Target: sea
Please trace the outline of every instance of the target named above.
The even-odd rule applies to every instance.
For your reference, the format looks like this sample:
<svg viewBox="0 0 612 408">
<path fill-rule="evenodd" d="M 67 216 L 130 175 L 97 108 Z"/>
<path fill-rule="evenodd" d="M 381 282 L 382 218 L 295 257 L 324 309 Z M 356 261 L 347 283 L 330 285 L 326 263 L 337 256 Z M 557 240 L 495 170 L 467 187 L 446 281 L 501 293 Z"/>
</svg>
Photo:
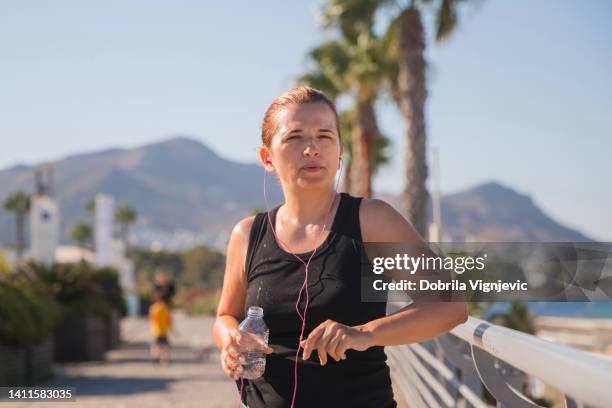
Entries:
<svg viewBox="0 0 612 408">
<path fill-rule="evenodd" d="M 591 301 L 589 302 L 522 302 L 527 306 L 529 311 L 532 316 L 552 316 L 565 317 L 588 318 L 605 318 L 612 319 L 612 301 Z M 510 302 L 501 302 L 490 305 L 483 314 L 483 319 L 489 320 L 495 315 L 507 312 L 510 306 Z"/>
</svg>

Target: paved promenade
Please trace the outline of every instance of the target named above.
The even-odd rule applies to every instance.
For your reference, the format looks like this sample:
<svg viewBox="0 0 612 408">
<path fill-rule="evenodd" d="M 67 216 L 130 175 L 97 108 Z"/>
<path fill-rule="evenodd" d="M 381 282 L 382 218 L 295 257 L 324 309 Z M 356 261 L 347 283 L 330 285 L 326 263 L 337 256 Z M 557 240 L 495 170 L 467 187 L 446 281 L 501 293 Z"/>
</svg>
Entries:
<svg viewBox="0 0 612 408">
<path fill-rule="evenodd" d="M 224 375 L 219 364 L 219 355 L 214 347 L 207 359 L 200 351 L 213 345 L 211 333 L 213 318 L 190 318 L 177 312 L 174 317 L 177 331 L 171 338 L 173 348 L 170 366 L 153 365 L 149 356 L 149 331 L 148 322 L 144 319 L 123 319 L 122 324 L 122 344 L 119 349 L 107 352 L 106 361 L 55 365 L 54 370 L 56 376 L 45 384 L 49 386 L 66 386 L 76 387 L 77 401 L 68 403 L 49 402 L 11 403 L 0 403 L 0 407 L 36 407 L 47 406 L 55 408 L 99 407 L 118 408 L 160 408 L 164 407 L 181 408 L 221 408 L 238 407 L 238 394 L 235 384 Z"/>
</svg>

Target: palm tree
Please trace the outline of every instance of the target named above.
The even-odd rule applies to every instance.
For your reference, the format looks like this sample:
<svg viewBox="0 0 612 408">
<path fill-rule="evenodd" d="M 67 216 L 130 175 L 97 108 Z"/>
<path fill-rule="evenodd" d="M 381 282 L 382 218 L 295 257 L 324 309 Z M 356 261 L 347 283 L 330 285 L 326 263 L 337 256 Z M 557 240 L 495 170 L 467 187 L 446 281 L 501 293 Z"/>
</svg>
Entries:
<svg viewBox="0 0 612 408">
<path fill-rule="evenodd" d="M 308 56 L 313 66 L 312 70 L 300 78 L 299 82 L 321 89 L 334 100 L 341 94 L 350 94 L 355 100 L 354 108 L 341 114 L 341 128 L 344 135 L 350 134 L 350 143 L 345 143 L 350 154 L 344 181 L 344 188 L 355 195 L 367 197 L 372 195 L 371 179 L 376 166 L 374 161 L 377 157 L 383 159 L 379 164 L 385 161 L 381 152 L 375 153 L 375 146 L 386 146 L 387 143 L 377 144 L 376 140 L 383 137 L 378 127 L 374 105 L 388 77 L 381 76 L 388 64 L 385 61 L 385 43 L 370 31 L 353 38 L 345 38 L 329 41 L 312 50 Z"/>
<path fill-rule="evenodd" d="M 348 86 L 345 76 L 347 70 L 350 63 L 348 53 L 345 48 L 339 43 L 335 41 L 330 41 L 310 51 L 307 56 L 308 62 L 312 67 L 310 71 L 298 78 L 298 83 L 318 89 L 324 92 L 331 100 L 335 102 L 339 95 L 348 91 Z M 352 123 L 352 109 L 339 113 L 342 142 L 346 149 L 345 154 L 348 159 L 345 164 L 346 171 L 343 173 L 342 186 L 343 190 L 347 192 L 352 192 L 350 180 L 350 170 L 352 167 L 351 143 Z"/>
<path fill-rule="evenodd" d="M 94 214 L 95 214 L 95 198 L 91 198 L 87 200 L 85 204 L 85 208 L 89 213 Z"/>
<path fill-rule="evenodd" d="M 248 214 L 249 214 L 249 216 L 255 215 L 262 212 L 266 212 L 266 211 L 263 207 L 257 206 L 253 206 L 255 207 L 251 207 Z"/>
<path fill-rule="evenodd" d="M 137 213 L 135 209 L 127 205 L 123 205 L 125 206 L 118 207 L 115 212 L 115 222 L 119 225 L 120 229 L 120 234 L 121 238 L 124 243 L 127 251 L 128 246 L 129 226 L 135 221 L 137 217 Z"/>
<path fill-rule="evenodd" d="M 345 166 L 345 170 L 342 174 L 342 190 L 349 193 L 353 193 L 351 186 L 351 177 L 353 165 L 352 144 L 352 138 L 353 128 L 352 124 L 354 121 L 354 109 L 348 109 L 339 113 L 341 135 L 341 139 L 345 149 L 344 157 L 346 157 Z"/>
<path fill-rule="evenodd" d="M 354 118 L 355 114 L 353 108 L 340 113 L 340 123 L 343 143 L 345 146 L 345 152 L 347 157 L 346 166 L 346 170 L 343 174 L 343 178 L 342 182 L 344 187 L 344 191 L 357 195 L 358 194 L 351 187 L 351 175 L 355 176 L 355 174 L 351 169 L 353 168 L 352 139 Z M 386 164 L 391 160 L 387 153 L 387 149 L 390 144 L 390 139 L 380 132 L 378 136 L 374 141 L 371 147 L 371 162 L 369 166 L 370 170 L 370 179 Z"/>
<path fill-rule="evenodd" d="M 531 334 L 535 334 L 535 329 L 532 317 L 527 306 L 524 302 L 516 301 L 511 301 L 508 310 L 504 313 L 502 313 L 492 318 L 492 321 L 497 324 L 516 330 Z"/>
<path fill-rule="evenodd" d="M 24 217 L 29 212 L 31 203 L 30 196 L 23 191 L 19 190 L 5 198 L 3 205 L 6 210 L 10 212 L 15 212 L 16 218 L 16 235 L 15 244 L 16 264 L 19 265 L 21 260 L 24 244 Z"/>
<path fill-rule="evenodd" d="M 93 230 L 92 225 L 85 221 L 81 221 L 72 229 L 71 234 L 72 239 L 77 242 L 78 246 L 82 248 L 87 248 L 92 245 L 93 237 Z"/>
<path fill-rule="evenodd" d="M 392 51 L 397 53 L 398 68 L 397 75 L 397 101 L 406 125 L 406 149 L 405 153 L 406 171 L 406 185 L 403 193 L 404 197 L 405 214 L 420 234 L 426 237 L 426 223 L 428 195 L 426 184 L 428 169 L 426 161 L 426 147 L 427 137 L 424 111 L 427 95 L 426 85 L 425 34 L 422 22 L 422 11 L 432 11 L 435 15 L 436 41 L 447 39 L 457 24 L 457 6 L 460 0 L 329 0 L 324 8 L 324 17 L 328 25 L 337 26 L 345 36 L 354 37 L 363 31 L 371 29 L 377 11 L 384 9 L 392 12 L 395 16 L 389 25 L 386 36 L 398 38 Z"/>
<path fill-rule="evenodd" d="M 372 197 L 372 185 L 371 180 L 373 172 L 372 164 L 373 160 L 373 149 L 376 139 L 380 137 L 380 133 L 374 108 L 374 104 L 379 95 L 386 78 L 380 73 L 384 51 L 381 46 L 381 42 L 370 32 L 364 32 L 357 37 L 351 66 L 352 68 L 349 76 L 355 84 L 355 98 L 356 102 L 352 136 L 352 163 L 350 179 L 352 188 L 356 195 L 367 197 Z"/>
</svg>

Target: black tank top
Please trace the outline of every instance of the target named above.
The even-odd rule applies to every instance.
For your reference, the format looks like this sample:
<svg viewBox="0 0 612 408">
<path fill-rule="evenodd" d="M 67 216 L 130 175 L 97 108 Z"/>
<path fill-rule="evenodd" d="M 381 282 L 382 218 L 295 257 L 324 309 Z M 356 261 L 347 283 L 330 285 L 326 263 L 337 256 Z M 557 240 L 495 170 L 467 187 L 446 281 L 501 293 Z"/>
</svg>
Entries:
<svg viewBox="0 0 612 408">
<path fill-rule="evenodd" d="M 257 379 L 244 381 L 246 391 L 242 401 L 251 408 L 263 408 L 290 407 L 293 394 L 295 357 L 302 323 L 295 306 L 299 292 L 304 280 L 304 264 L 293 255 L 280 248 L 270 228 L 266 213 L 258 213 L 255 218 L 250 234 L 245 267 L 248 285 L 244 315 L 250 306 L 261 306 L 264 310 L 264 319 L 270 331 L 268 340 L 275 353 L 267 355 L 265 374 Z M 328 236 L 318 248 L 309 266 L 308 286 L 309 300 L 304 338 L 317 326 L 328 319 L 350 326 L 359 325 L 386 315 L 386 302 L 372 303 L 361 302 L 360 283 L 360 272 L 363 249 L 359 218 L 360 198 L 341 192 L 340 202 Z M 309 359 L 304 362 L 301 350 L 298 360 L 298 383 L 295 407 L 372 407 L 381 408 L 396 407 L 385 353 L 383 346 L 374 346 L 365 351 L 347 350 L 345 360 L 336 361 L 329 356 L 325 366 L 319 364 L 317 350 L 313 351 Z M 273 226 L 280 205 L 269 212 Z M 297 255 L 307 263 L 312 252 Z M 304 290 L 299 307 L 302 312 L 306 301 Z"/>
</svg>

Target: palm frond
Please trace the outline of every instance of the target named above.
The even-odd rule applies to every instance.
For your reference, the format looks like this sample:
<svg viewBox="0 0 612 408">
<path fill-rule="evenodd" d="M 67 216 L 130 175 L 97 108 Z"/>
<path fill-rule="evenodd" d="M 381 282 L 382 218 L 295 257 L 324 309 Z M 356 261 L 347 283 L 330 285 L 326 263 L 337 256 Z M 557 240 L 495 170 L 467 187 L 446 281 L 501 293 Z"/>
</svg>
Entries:
<svg viewBox="0 0 612 408">
<path fill-rule="evenodd" d="M 454 0 L 442 0 L 440 6 L 437 10 L 436 17 L 436 41 L 442 41 L 449 37 L 449 36 L 457 25 L 458 20 L 457 11 L 457 7 L 458 1 Z"/>
<path fill-rule="evenodd" d="M 331 28 L 339 28 L 342 34 L 347 38 L 354 41 L 363 31 L 371 31 L 374 21 L 376 12 L 379 8 L 381 0 L 331 0 L 325 3 L 322 12 L 323 26 L 328 29 Z"/>
</svg>

